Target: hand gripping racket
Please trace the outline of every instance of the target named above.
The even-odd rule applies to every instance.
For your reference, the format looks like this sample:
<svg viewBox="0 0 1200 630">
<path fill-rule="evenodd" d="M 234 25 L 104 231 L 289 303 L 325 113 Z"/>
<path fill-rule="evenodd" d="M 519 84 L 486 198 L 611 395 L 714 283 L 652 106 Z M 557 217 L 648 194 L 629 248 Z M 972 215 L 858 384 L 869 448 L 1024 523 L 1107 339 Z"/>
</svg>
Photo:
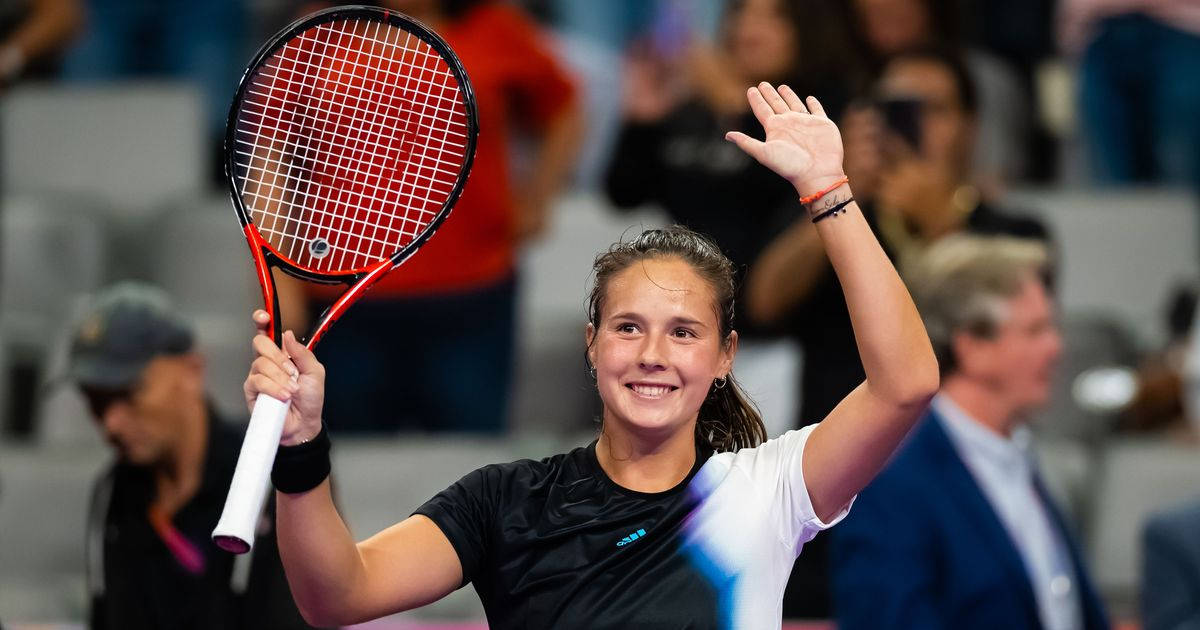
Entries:
<svg viewBox="0 0 1200 630">
<path fill-rule="evenodd" d="M 253 255 L 267 311 L 272 315 L 266 332 L 280 344 L 279 307 L 271 271 L 274 266 L 307 282 L 348 284 L 348 290 L 323 313 L 305 342 L 310 349 L 364 291 L 413 254 L 444 221 L 465 184 L 474 154 L 477 126 L 474 96 L 463 66 L 442 38 L 403 14 L 372 7 L 352 6 L 319 11 L 285 28 L 259 51 L 242 78 L 231 107 L 225 141 L 226 167 L 234 206 Z M 253 409 L 222 516 L 212 536 L 222 549 L 241 554 L 250 549 L 289 404 L 260 394 Z"/>
</svg>

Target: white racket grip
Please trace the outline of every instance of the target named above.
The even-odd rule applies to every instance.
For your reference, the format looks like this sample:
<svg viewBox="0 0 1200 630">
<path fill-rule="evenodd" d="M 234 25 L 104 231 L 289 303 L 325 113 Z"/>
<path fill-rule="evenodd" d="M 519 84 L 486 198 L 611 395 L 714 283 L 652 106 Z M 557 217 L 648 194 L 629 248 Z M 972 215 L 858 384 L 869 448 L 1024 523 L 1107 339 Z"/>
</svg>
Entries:
<svg viewBox="0 0 1200 630">
<path fill-rule="evenodd" d="M 267 394 L 258 394 L 246 432 L 222 515 L 212 534 L 214 542 L 221 548 L 234 553 L 247 553 L 253 546 L 256 525 L 262 512 L 270 485 L 270 475 L 290 403 L 281 401 Z"/>
</svg>

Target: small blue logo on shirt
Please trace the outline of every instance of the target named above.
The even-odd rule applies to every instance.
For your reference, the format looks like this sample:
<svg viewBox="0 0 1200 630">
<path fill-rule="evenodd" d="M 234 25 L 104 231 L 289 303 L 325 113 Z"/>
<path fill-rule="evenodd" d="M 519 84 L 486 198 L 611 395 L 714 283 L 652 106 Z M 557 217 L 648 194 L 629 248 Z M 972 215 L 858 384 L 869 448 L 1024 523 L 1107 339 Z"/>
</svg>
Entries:
<svg viewBox="0 0 1200 630">
<path fill-rule="evenodd" d="M 625 537 L 615 545 L 621 547 L 631 543 L 639 538 L 644 537 L 646 533 L 644 529 L 638 529 L 638 530 Z"/>
</svg>

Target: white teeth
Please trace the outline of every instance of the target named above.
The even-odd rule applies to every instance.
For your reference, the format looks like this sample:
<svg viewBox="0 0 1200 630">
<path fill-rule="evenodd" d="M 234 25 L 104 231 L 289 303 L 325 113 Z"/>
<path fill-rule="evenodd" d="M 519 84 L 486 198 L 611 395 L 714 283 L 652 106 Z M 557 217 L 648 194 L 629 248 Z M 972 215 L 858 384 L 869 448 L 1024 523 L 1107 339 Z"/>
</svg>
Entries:
<svg viewBox="0 0 1200 630">
<path fill-rule="evenodd" d="M 662 396 L 666 394 L 671 390 L 671 386 L 659 385 L 654 385 L 634 384 L 630 387 L 637 393 L 645 396 L 656 397 Z"/>
</svg>

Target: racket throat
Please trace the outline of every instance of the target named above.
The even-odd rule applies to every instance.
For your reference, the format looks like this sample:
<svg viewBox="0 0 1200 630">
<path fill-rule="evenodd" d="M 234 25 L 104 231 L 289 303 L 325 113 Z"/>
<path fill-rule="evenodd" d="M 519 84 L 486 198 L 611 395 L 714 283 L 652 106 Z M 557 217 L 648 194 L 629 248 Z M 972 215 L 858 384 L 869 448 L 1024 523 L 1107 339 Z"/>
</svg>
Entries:
<svg viewBox="0 0 1200 630">
<path fill-rule="evenodd" d="M 313 349 L 332 324 L 337 321 L 350 305 L 357 301 L 365 292 L 396 265 L 389 259 L 385 259 L 373 266 L 336 301 L 323 312 L 306 343 L 306 348 Z"/>
</svg>

